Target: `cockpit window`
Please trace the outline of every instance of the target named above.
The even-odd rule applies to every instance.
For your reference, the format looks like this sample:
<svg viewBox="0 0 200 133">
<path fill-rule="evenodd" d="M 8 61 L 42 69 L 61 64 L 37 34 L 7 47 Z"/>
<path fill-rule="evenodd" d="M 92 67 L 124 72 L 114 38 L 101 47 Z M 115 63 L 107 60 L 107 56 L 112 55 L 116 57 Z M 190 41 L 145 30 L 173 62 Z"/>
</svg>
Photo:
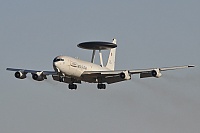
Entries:
<svg viewBox="0 0 200 133">
<path fill-rule="evenodd" d="M 53 62 L 64 61 L 64 59 L 60 58 L 55 58 L 53 61 Z"/>
</svg>

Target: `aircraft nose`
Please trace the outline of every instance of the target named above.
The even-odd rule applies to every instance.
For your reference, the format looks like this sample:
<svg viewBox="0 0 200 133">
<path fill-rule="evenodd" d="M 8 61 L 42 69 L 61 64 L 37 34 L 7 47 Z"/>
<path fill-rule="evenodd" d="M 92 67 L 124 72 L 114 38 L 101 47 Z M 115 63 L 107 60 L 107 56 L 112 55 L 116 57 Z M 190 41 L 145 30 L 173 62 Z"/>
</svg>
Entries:
<svg viewBox="0 0 200 133">
<path fill-rule="evenodd" d="M 61 56 L 57 56 L 59 57 L 54 58 L 53 63 L 54 66 L 58 67 L 62 65 L 64 61 L 64 58 Z"/>
</svg>

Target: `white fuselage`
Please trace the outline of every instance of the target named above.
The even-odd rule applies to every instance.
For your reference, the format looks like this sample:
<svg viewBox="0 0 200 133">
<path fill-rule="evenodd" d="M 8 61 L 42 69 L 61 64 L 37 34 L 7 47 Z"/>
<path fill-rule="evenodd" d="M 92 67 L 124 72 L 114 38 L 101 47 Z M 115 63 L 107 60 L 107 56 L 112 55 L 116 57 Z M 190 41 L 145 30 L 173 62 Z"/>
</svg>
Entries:
<svg viewBox="0 0 200 133">
<path fill-rule="evenodd" d="M 53 66 L 55 70 L 56 71 L 61 73 L 65 75 L 64 76 L 74 77 L 77 78 L 81 78 L 82 73 L 85 71 L 111 71 L 111 70 L 105 67 L 89 62 L 74 58 L 67 56 L 57 56 L 54 60 L 53 62 Z"/>
</svg>

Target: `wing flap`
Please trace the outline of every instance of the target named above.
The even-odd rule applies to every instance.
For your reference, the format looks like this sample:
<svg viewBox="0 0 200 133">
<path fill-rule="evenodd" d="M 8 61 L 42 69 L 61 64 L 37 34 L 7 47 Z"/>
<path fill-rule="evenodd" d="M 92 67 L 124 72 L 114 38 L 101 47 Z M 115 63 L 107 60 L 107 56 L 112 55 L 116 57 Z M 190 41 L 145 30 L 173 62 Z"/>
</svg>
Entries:
<svg viewBox="0 0 200 133">
<path fill-rule="evenodd" d="M 101 76 L 105 77 L 106 76 L 110 76 L 119 75 L 119 73 L 123 72 L 120 70 L 116 71 L 87 71 L 83 72 L 82 76 L 88 76 L 86 75 L 96 77 L 97 76 Z"/>
<path fill-rule="evenodd" d="M 152 77 L 152 74 L 150 72 L 146 72 L 144 73 L 140 73 L 140 78 L 145 78 Z"/>
<path fill-rule="evenodd" d="M 81 76 L 91 82 L 98 82 L 97 78 L 98 79 L 102 80 L 101 81 L 101 82 L 105 82 L 109 84 L 118 82 L 123 81 L 125 80 L 123 79 L 119 76 L 121 72 L 124 72 L 121 70 L 117 70 L 119 71 L 85 71 Z"/>
<path fill-rule="evenodd" d="M 123 79 L 119 76 L 114 76 L 110 77 L 107 77 L 104 79 L 106 83 L 107 82 L 109 84 L 110 84 L 118 82 L 125 81 L 125 79 Z"/>
<path fill-rule="evenodd" d="M 63 77 L 63 82 L 66 83 L 70 83 L 68 84 L 75 83 L 79 83 L 80 85 L 81 81 L 79 80 L 73 80 L 72 82 L 72 78 L 68 77 Z M 60 81 L 60 76 L 58 75 L 52 75 L 53 80 L 61 82 Z"/>
</svg>

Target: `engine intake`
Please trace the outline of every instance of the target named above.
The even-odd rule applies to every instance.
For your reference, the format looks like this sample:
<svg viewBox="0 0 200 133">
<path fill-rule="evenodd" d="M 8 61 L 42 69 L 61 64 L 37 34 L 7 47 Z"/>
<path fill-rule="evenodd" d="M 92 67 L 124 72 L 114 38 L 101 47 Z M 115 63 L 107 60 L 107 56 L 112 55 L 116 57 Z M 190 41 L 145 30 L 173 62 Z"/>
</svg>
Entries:
<svg viewBox="0 0 200 133">
<path fill-rule="evenodd" d="M 162 76 L 162 75 L 159 69 L 155 69 L 151 71 L 151 75 L 154 77 L 158 78 Z"/>
<path fill-rule="evenodd" d="M 15 73 L 15 77 L 19 79 L 23 79 L 26 78 L 26 73 L 25 73 L 18 71 L 16 72 Z"/>
<path fill-rule="evenodd" d="M 123 79 L 127 80 L 131 79 L 131 77 L 128 71 L 124 71 L 120 73 L 120 77 Z"/>
<path fill-rule="evenodd" d="M 38 72 L 36 73 L 32 73 L 32 78 L 37 81 L 43 81 L 45 78 L 46 80 L 46 78 L 45 74 L 44 76 L 42 72 Z"/>
</svg>

